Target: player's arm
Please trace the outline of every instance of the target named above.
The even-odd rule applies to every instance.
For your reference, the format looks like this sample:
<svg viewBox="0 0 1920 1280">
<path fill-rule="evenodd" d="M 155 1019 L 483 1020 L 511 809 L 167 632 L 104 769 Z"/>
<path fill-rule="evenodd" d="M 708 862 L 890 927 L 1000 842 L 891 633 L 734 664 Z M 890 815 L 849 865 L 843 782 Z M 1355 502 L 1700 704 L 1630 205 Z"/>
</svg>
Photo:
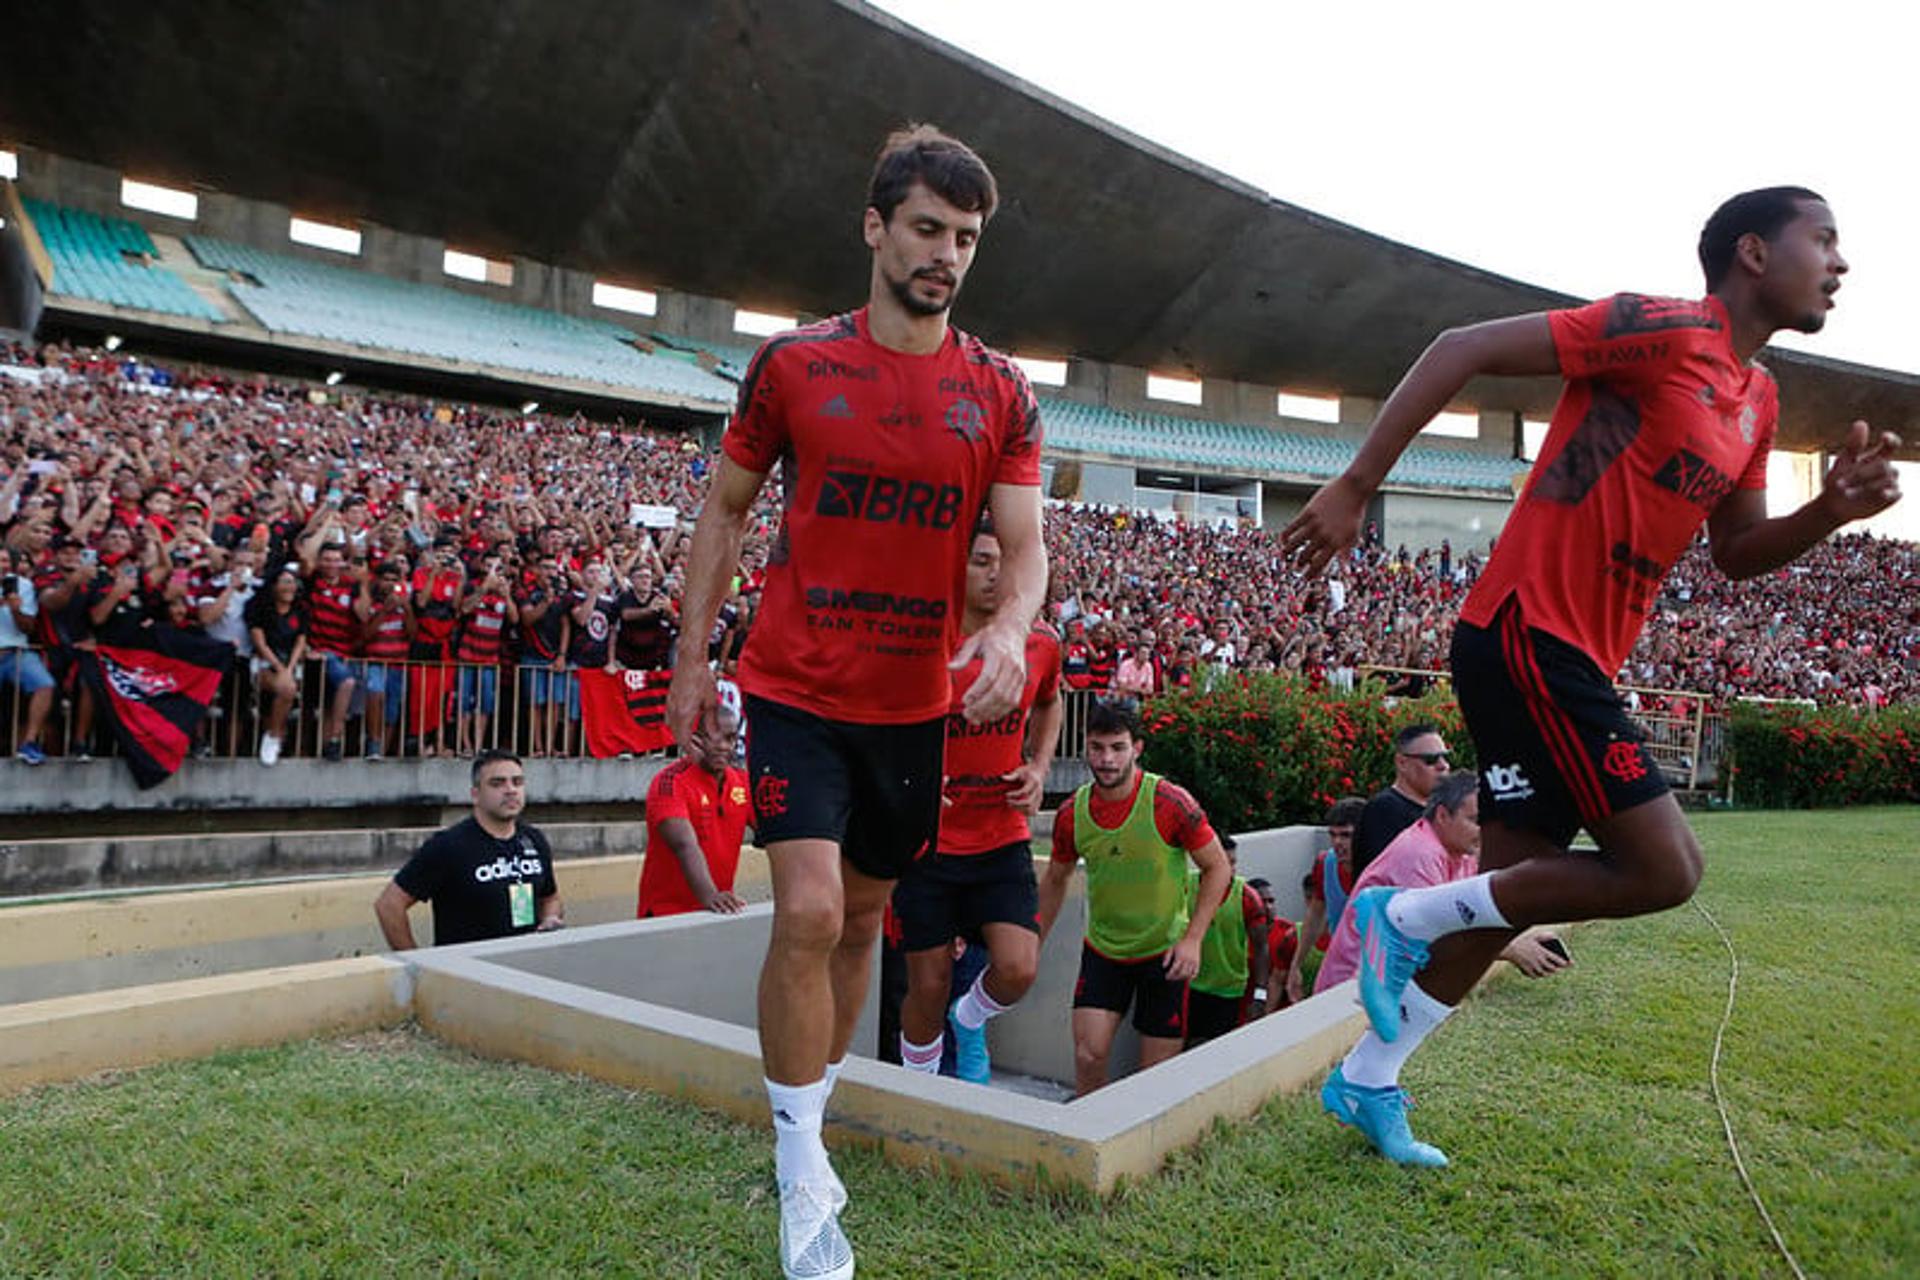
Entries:
<svg viewBox="0 0 1920 1280">
<path fill-rule="evenodd" d="M 1867 423 L 1856 420 L 1825 479 L 1820 493 L 1789 515 L 1768 519 L 1763 488 L 1736 488 L 1712 511 L 1708 523 L 1711 554 L 1716 566 L 1730 578 L 1745 580 L 1790 563 L 1846 523 L 1871 516 L 1889 507 L 1901 496 L 1892 458 L 1903 442 L 1894 432 L 1880 432 L 1876 438 Z"/>
<path fill-rule="evenodd" d="M 418 900 L 391 879 L 376 898 L 374 912 L 389 947 L 395 951 L 413 950 L 417 947 L 408 916 L 409 910 Z"/>
<path fill-rule="evenodd" d="M 1249 939 L 1251 951 L 1250 975 L 1252 988 L 1267 993 L 1267 1001 L 1263 1010 L 1272 1008 L 1271 989 L 1271 958 L 1269 948 L 1270 921 L 1263 908 L 1257 917 L 1249 926 Z"/>
<path fill-rule="evenodd" d="M 1190 979 L 1198 972 L 1201 943 L 1232 882 L 1232 868 L 1216 835 L 1198 850 L 1189 850 L 1188 855 L 1201 873 L 1188 926 L 1183 936 L 1168 953 L 1166 964 L 1167 976 L 1175 982 Z"/>
<path fill-rule="evenodd" d="M 1359 538 L 1367 503 L 1400 456 L 1423 427 L 1452 402 L 1475 376 L 1546 376 L 1561 372 L 1546 312 L 1540 312 L 1447 330 L 1434 340 L 1404 376 L 1381 409 L 1352 463 L 1342 474 L 1321 488 L 1282 533 L 1283 555 L 1300 558 L 1308 574 L 1316 574 Z"/>
<path fill-rule="evenodd" d="M 1043 540 L 1040 492 L 1037 485 L 997 483 L 990 487 L 988 505 L 1002 553 L 998 605 L 987 625 L 964 641 L 949 665 L 959 671 L 977 656 L 982 660 L 981 670 L 962 701 L 962 712 L 970 722 L 978 724 L 998 719 L 1017 707 L 1025 682 L 1025 645 L 1027 633 L 1044 599 L 1047 563 Z M 704 627 L 711 627 L 711 614 L 704 619 Z"/>
<path fill-rule="evenodd" d="M 1296 1002 L 1304 998 L 1303 961 L 1307 951 L 1327 928 L 1325 900 L 1316 898 L 1308 902 L 1305 918 L 1298 934 L 1299 942 L 1294 951 L 1285 980 L 1285 992 L 1288 999 Z M 1269 992 L 1269 1009 L 1276 1007 L 1275 992 Z"/>
<path fill-rule="evenodd" d="M 723 452 L 696 524 L 686 566 L 681 629 L 667 705 L 668 724 L 683 752 L 694 750 L 695 734 L 703 734 L 717 706 L 717 692 L 705 650 L 717 613 L 739 564 L 744 533 L 754 501 L 766 479 L 766 473 L 748 470 Z"/>
<path fill-rule="evenodd" d="M 744 900 L 731 892 L 719 890 L 713 881 L 707 859 L 690 821 L 684 818 L 668 818 L 659 822 L 658 829 L 679 866 L 695 899 L 704 910 L 725 914 L 737 913 L 745 906 Z"/>
<path fill-rule="evenodd" d="M 1072 832 L 1072 809 L 1070 803 L 1056 812 L 1053 832 L 1051 857 L 1038 887 L 1038 903 L 1037 920 L 1040 940 L 1043 945 L 1059 914 L 1078 859 Z"/>
<path fill-rule="evenodd" d="M 1065 709 L 1056 683 L 1050 697 L 1036 699 L 1029 717 L 1025 743 L 1025 761 L 1006 778 L 1012 785 L 1007 794 L 1007 801 L 1010 806 L 1028 813 L 1037 812 L 1044 794 L 1044 786 L 1054 759 Z"/>
</svg>

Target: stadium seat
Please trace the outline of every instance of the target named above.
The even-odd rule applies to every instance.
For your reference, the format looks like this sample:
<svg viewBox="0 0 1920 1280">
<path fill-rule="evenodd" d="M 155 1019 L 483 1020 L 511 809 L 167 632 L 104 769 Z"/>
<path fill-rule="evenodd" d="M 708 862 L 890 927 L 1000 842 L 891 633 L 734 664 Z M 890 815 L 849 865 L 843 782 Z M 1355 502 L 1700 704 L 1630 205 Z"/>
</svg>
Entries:
<svg viewBox="0 0 1920 1280">
<path fill-rule="evenodd" d="M 27 198 L 22 202 L 54 265 L 53 294 L 87 299 L 117 306 L 219 322 L 226 318 L 174 272 L 157 264 L 158 250 L 145 230 L 134 223 Z"/>
</svg>

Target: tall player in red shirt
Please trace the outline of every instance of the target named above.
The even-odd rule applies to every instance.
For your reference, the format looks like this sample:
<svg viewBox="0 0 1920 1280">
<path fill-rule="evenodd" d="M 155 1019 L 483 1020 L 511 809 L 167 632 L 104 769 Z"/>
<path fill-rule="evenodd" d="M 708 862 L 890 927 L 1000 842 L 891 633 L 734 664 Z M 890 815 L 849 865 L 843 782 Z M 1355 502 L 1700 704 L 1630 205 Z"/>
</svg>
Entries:
<svg viewBox="0 0 1920 1280">
<path fill-rule="evenodd" d="M 952 709 L 946 720 L 944 803 L 935 850 L 912 863 L 894 891 L 893 906 L 907 963 L 908 989 L 901 1010 L 901 1062 L 911 1069 L 937 1074 L 944 1047 L 946 1021 L 952 1018 L 958 1078 L 983 1085 L 991 1078 L 984 1024 L 1023 998 L 1036 977 L 1039 950 L 1037 890 L 1029 818 L 1038 809 L 1065 712 L 1060 697 L 1060 643 L 1050 628 L 1035 620 L 1026 637 L 1026 680 L 1019 705 L 1006 716 L 979 724 L 963 713 L 966 696 L 982 667 L 978 660 L 952 674 Z M 985 527 L 975 536 L 968 561 L 962 633 L 971 636 L 987 626 L 996 610 L 1002 556 L 997 536 Z M 988 948 L 989 964 L 948 1011 L 955 938 L 976 932 Z"/>
<path fill-rule="evenodd" d="M 1442 333 L 1390 396 L 1350 468 L 1316 495 L 1282 537 L 1313 573 L 1356 540 L 1368 500 L 1413 436 L 1476 375 L 1561 376 L 1566 382 L 1542 453 L 1487 566 L 1464 605 L 1451 654 L 1455 688 L 1482 767 L 1482 874 L 1435 888 L 1363 892 L 1349 906 L 1362 935 L 1361 995 L 1373 1028 L 1322 1089 L 1328 1111 L 1358 1126 L 1384 1155 L 1403 1163 L 1443 1165 L 1444 1154 L 1409 1134 L 1397 1073 L 1415 1046 L 1446 1017 L 1520 928 L 1558 921 L 1648 914 L 1686 902 L 1700 879 L 1703 854 L 1609 679 L 1630 652 L 1661 582 L 1705 521 L 1715 564 L 1732 579 L 1749 578 L 1785 565 L 1843 525 L 1887 508 L 1900 496 L 1891 460 L 1900 438 L 1854 422 L 1817 497 L 1786 517 L 1767 519 L 1763 483 L 1778 410 L 1774 381 L 1753 358 L 1777 330 L 1819 331 L 1846 270 L 1832 211 L 1804 188 L 1768 188 L 1730 198 L 1705 224 L 1698 247 L 1709 295 L 1699 302 L 1621 295 L 1583 307 L 1493 321 Z M 1601 847 L 1598 858 L 1564 856 L 1573 834 L 1584 825 Z"/>
<path fill-rule="evenodd" d="M 950 670 L 981 662 L 961 712 L 970 723 L 991 723 L 1016 709 L 1025 681 L 1025 640 L 1045 587 L 1039 492 L 1040 421 L 1030 388 L 1012 361 L 949 326 L 947 317 L 998 197 L 991 173 L 969 148 L 926 125 L 890 136 L 876 164 L 862 226 L 872 261 L 867 307 L 767 341 L 751 362 L 694 535 L 668 717 L 683 750 L 696 751 L 713 728 L 717 696 L 706 647 L 718 609 L 739 566 L 742 537 L 755 496 L 778 462 L 785 505 L 759 615 L 740 661 L 756 832 L 769 851 L 775 915 L 760 984 L 759 1029 L 776 1137 L 783 1267 L 788 1277 L 850 1277 L 854 1257 L 837 1220 L 846 1196 L 820 1140 L 821 1117 L 865 996 L 883 909 L 897 877 L 936 837 Z M 969 547 L 981 510 L 988 507 L 1003 550 L 998 607 L 987 625 L 963 641 L 957 632 Z"/>
</svg>

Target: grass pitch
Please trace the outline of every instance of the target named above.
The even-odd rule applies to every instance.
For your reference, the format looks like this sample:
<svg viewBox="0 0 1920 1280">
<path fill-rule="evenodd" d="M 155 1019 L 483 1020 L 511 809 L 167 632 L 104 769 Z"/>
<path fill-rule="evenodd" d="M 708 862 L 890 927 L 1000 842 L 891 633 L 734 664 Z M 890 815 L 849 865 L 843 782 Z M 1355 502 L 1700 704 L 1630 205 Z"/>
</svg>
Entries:
<svg viewBox="0 0 1920 1280">
<path fill-rule="evenodd" d="M 1408 1070 L 1417 1134 L 1446 1148 L 1456 1165 L 1441 1173 L 1395 1169 L 1321 1115 L 1312 1094 L 1278 1101 L 1104 1202 L 1078 1192 L 1007 1192 L 982 1181 L 900 1171 L 863 1151 L 836 1158 L 854 1196 L 845 1217 L 863 1277 L 1757 1276 L 1787 1273 L 1733 1169 L 1706 1083 L 1708 1052 L 1725 1003 L 1728 959 L 1717 937 L 1693 909 L 1584 929 L 1572 938 L 1576 969 L 1548 982 L 1507 981 L 1469 1004 Z M 682 1104 L 454 1052 L 412 1031 L 241 1053 L 44 1090 L 0 1102 L 0 1273 L 22 1275 L 777 1276 L 768 1135 Z M 1742 961 L 1739 1001 L 1722 1060 L 1722 1082 L 1749 1167 L 1789 1245 L 1812 1275 L 1920 1275 L 1920 935 L 1912 926 L 1920 810 L 1713 815 L 1698 820 L 1710 863 L 1700 898 L 1732 936 Z"/>
</svg>

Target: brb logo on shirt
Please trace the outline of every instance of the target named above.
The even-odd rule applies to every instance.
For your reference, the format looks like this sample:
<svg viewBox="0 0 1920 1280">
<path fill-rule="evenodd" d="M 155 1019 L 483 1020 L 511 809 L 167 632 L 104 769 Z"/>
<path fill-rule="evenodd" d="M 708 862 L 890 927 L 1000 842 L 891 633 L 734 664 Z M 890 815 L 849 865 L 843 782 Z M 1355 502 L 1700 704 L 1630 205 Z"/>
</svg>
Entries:
<svg viewBox="0 0 1920 1280">
<path fill-rule="evenodd" d="M 868 522 L 944 530 L 953 527 L 959 515 L 964 495 L 960 485 L 937 485 L 860 472 L 829 469 L 824 475 L 816 505 L 817 515 L 862 520 Z"/>
<path fill-rule="evenodd" d="M 1487 782 L 1496 802 L 1528 799 L 1534 795 L 1534 789 L 1518 764 L 1490 766 L 1486 772 Z"/>
</svg>

